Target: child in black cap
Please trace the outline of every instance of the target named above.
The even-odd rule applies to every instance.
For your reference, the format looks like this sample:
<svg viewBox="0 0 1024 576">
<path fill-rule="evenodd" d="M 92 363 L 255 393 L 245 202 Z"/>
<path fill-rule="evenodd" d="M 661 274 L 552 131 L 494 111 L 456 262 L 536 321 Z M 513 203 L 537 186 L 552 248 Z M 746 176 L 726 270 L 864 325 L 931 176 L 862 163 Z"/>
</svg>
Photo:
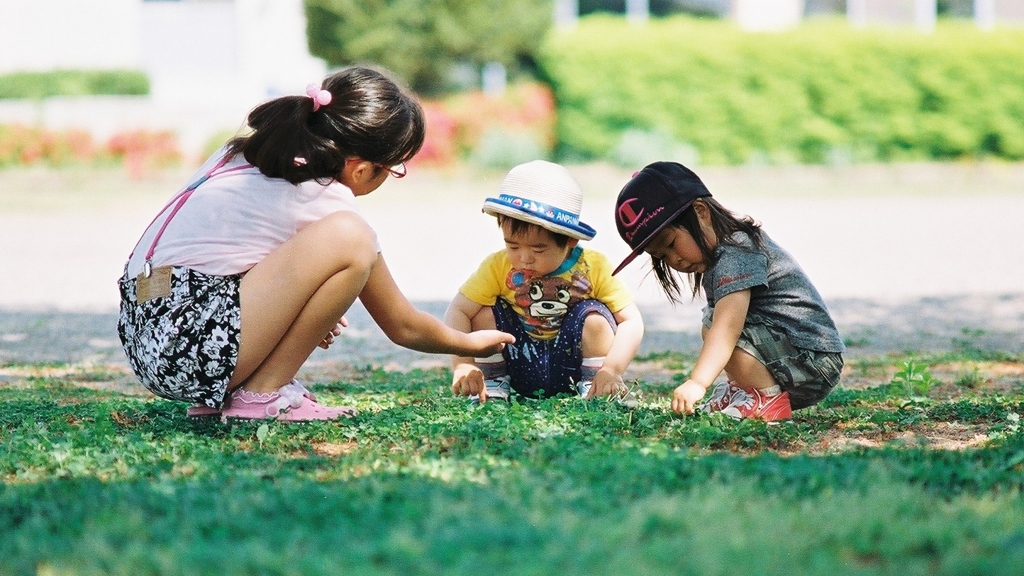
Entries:
<svg viewBox="0 0 1024 576">
<path fill-rule="evenodd" d="M 693 298 L 703 289 L 707 302 L 703 318 L 703 345 L 690 377 L 673 392 L 672 408 L 676 413 L 721 412 L 732 417 L 773 421 L 790 419 L 793 410 L 813 405 L 825 398 L 838 382 L 843 365 L 844 345 L 821 297 L 797 262 L 774 242 L 751 217 L 738 217 L 720 205 L 694 172 L 675 162 L 654 162 L 639 172 L 622 188 L 616 203 L 616 222 L 620 236 L 633 250 L 612 274 L 617 273 L 644 251 L 651 255 L 653 271 L 669 300 L 677 303 L 682 295 L 677 273 L 687 274 Z M 724 369 L 729 381 L 719 383 L 705 401 L 698 405 Z"/>
</svg>

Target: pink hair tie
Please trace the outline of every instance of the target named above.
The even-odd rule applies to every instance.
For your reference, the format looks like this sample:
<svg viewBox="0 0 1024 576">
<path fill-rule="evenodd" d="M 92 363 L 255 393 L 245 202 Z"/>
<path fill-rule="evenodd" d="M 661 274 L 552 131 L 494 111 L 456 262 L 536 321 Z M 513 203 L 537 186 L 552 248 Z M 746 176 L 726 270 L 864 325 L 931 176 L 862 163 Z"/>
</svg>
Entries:
<svg viewBox="0 0 1024 576">
<path fill-rule="evenodd" d="M 321 106 L 325 106 L 331 103 L 332 99 L 332 94 L 327 90 L 318 88 L 313 83 L 306 86 L 306 93 L 313 101 L 313 112 L 317 111 Z"/>
</svg>

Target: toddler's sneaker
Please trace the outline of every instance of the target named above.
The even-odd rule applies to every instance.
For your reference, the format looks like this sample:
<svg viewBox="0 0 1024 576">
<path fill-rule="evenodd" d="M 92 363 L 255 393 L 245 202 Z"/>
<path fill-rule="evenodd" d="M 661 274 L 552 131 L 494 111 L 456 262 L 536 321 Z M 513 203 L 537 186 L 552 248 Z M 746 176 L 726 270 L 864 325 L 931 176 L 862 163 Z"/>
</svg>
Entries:
<svg viewBox="0 0 1024 576">
<path fill-rule="evenodd" d="M 581 380 L 575 384 L 578 393 L 581 398 L 586 398 L 589 391 L 592 386 L 592 381 L 588 380 Z"/>
<path fill-rule="evenodd" d="M 698 409 L 706 413 L 713 413 L 720 412 L 731 404 L 736 396 L 741 393 L 747 392 L 730 381 L 720 383 L 714 386 L 711 390 L 711 395 Z"/>
<path fill-rule="evenodd" d="M 771 422 L 789 420 L 792 416 L 792 409 L 788 392 L 782 392 L 776 395 L 768 396 L 756 389 L 742 390 L 735 394 L 731 403 L 720 412 L 736 419 L 753 419 Z"/>
<path fill-rule="evenodd" d="M 489 379 L 485 381 L 487 401 L 500 400 L 508 402 L 511 396 L 510 381 L 509 376 L 504 376 L 496 379 Z M 479 395 L 471 395 L 469 401 L 473 404 L 479 404 Z"/>
</svg>

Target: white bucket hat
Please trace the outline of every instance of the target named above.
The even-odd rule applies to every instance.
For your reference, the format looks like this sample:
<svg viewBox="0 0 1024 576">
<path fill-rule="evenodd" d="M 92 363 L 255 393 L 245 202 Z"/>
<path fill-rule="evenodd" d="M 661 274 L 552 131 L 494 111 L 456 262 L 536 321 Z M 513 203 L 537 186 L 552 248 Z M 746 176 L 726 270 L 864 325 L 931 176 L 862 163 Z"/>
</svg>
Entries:
<svg viewBox="0 0 1024 576">
<path fill-rule="evenodd" d="M 487 198 L 483 205 L 482 212 L 495 216 L 499 214 L 538 225 L 550 231 L 581 240 L 590 240 L 597 234 L 593 228 L 579 220 L 582 204 L 582 188 L 565 168 L 557 164 L 541 160 L 535 160 L 512 168 L 503 181 L 497 198 Z"/>
</svg>

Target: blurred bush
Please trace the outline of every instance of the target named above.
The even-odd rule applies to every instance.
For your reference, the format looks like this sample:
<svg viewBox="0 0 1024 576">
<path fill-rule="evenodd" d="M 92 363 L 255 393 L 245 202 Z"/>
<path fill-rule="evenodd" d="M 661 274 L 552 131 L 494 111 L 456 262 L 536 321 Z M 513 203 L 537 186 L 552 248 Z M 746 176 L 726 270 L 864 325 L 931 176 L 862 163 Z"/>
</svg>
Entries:
<svg viewBox="0 0 1024 576">
<path fill-rule="evenodd" d="M 665 129 L 642 130 L 630 128 L 623 132 L 618 141 L 608 154 L 608 159 L 618 165 L 626 167 L 640 167 L 655 161 L 674 161 L 689 165 L 699 164 L 699 154 L 696 148 L 690 144 L 678 142 Z"/>
<path fill-rule="evenodd" d="M 78 130 L 71 130 L 60 132 L 27 127 L 22 125 L 0 125 L 0 167 L 45 163 L 58 166 L 76 163 L 92 162 L 100 153 L 90 133 Z"/>
<path fill-rule="evenodd" d="M 136 130 L 116 133 L 104 142 L 96 142 L 90 133 L 79 130 L 50 130 L 14 124 L 0 126 L 0 168 L 40 164 L 51 166 L 124 164 L 132 176 L 142 176 L 148 169 L 180 165 L 182 157 L 175 135 L 168 131 Z"/>
<path fill-rule="evenodd" d="M 0 75 L 0 99 L 14 99 L 25 98 L 38 99 L 54 96 L 112 95 L 147 95 L 150 88 L 148 77 L 142 71 L 126 70 L 57 70 L 46 72 L 17 72 Z"/>
<path fill-rule="evenodd" d="M 478 141 L 469 159 L 475 165 L 485 168 L 507 169 L 533 160 L 546 158 L 548 154 L 531 134 L 525 131 L 515 130 L 510 130 L 494 127 L 485 131 Z"/>
<path fill-rule="evenodd" d="M 730 23 L 679 17 L 652 20 L 642 27 L 603 15 L 583 18 L 575 29 L 550 33 L 540 53 L 538 64 L 556 93 L 558 155 L 563 158 L 631 160 L 629 150 L 662 148 L 696 156 L 706 164 L 885 161 L 990 156 L 1014 160 L 1024 159 L 1024 31 L 1008 29 L 982 33 L 969 23 L 942 22 L 932 35 L 907 30 L 855 30 L 842 21 L 809 22 L 786 33 L 754 34 L 741 31 Z"/>
<path fill-rule="evenodd" d="M 426 137 L 424 145 L 414 162 L 433 165 L 449 165 L 464 159 L 485 167 L 507 168 L 528 160 L 550 157 L 554 146 L 554 100 L 549 87 L 539 83 L 523 83 L 510 86 L 500 96 L 477 91 L 458 94 L 440 100 L 428 100 L 423 103 L 426 117 Z"/>
<path fill-rule="evenodd" d="M 306 0 L 307 33 L 311 53 L 326 60 L 332 67 L 372 61 L 383 66 L 405 79 L 417 93 L 432 97 L 480 86 L 479 75 L 484 63 L 499 62 L 515 78 L 532 73 L 533 57 L 552 21 L 552 6 L 550 0 L 377 0 L 362 2 L 347 0 Z"/>
<path fill-rule="evenodd" d="M 178 146 L 176 137 L 173 132 L 161 130 L 134 130 L 115 134 L 106 142 L 105 153 L 114 160 L 123 162 L 131 176 L 141 176 L 151 169 L 173 166 L 180 164 L 182 159 L 182 154 Z"/>
</svg>

